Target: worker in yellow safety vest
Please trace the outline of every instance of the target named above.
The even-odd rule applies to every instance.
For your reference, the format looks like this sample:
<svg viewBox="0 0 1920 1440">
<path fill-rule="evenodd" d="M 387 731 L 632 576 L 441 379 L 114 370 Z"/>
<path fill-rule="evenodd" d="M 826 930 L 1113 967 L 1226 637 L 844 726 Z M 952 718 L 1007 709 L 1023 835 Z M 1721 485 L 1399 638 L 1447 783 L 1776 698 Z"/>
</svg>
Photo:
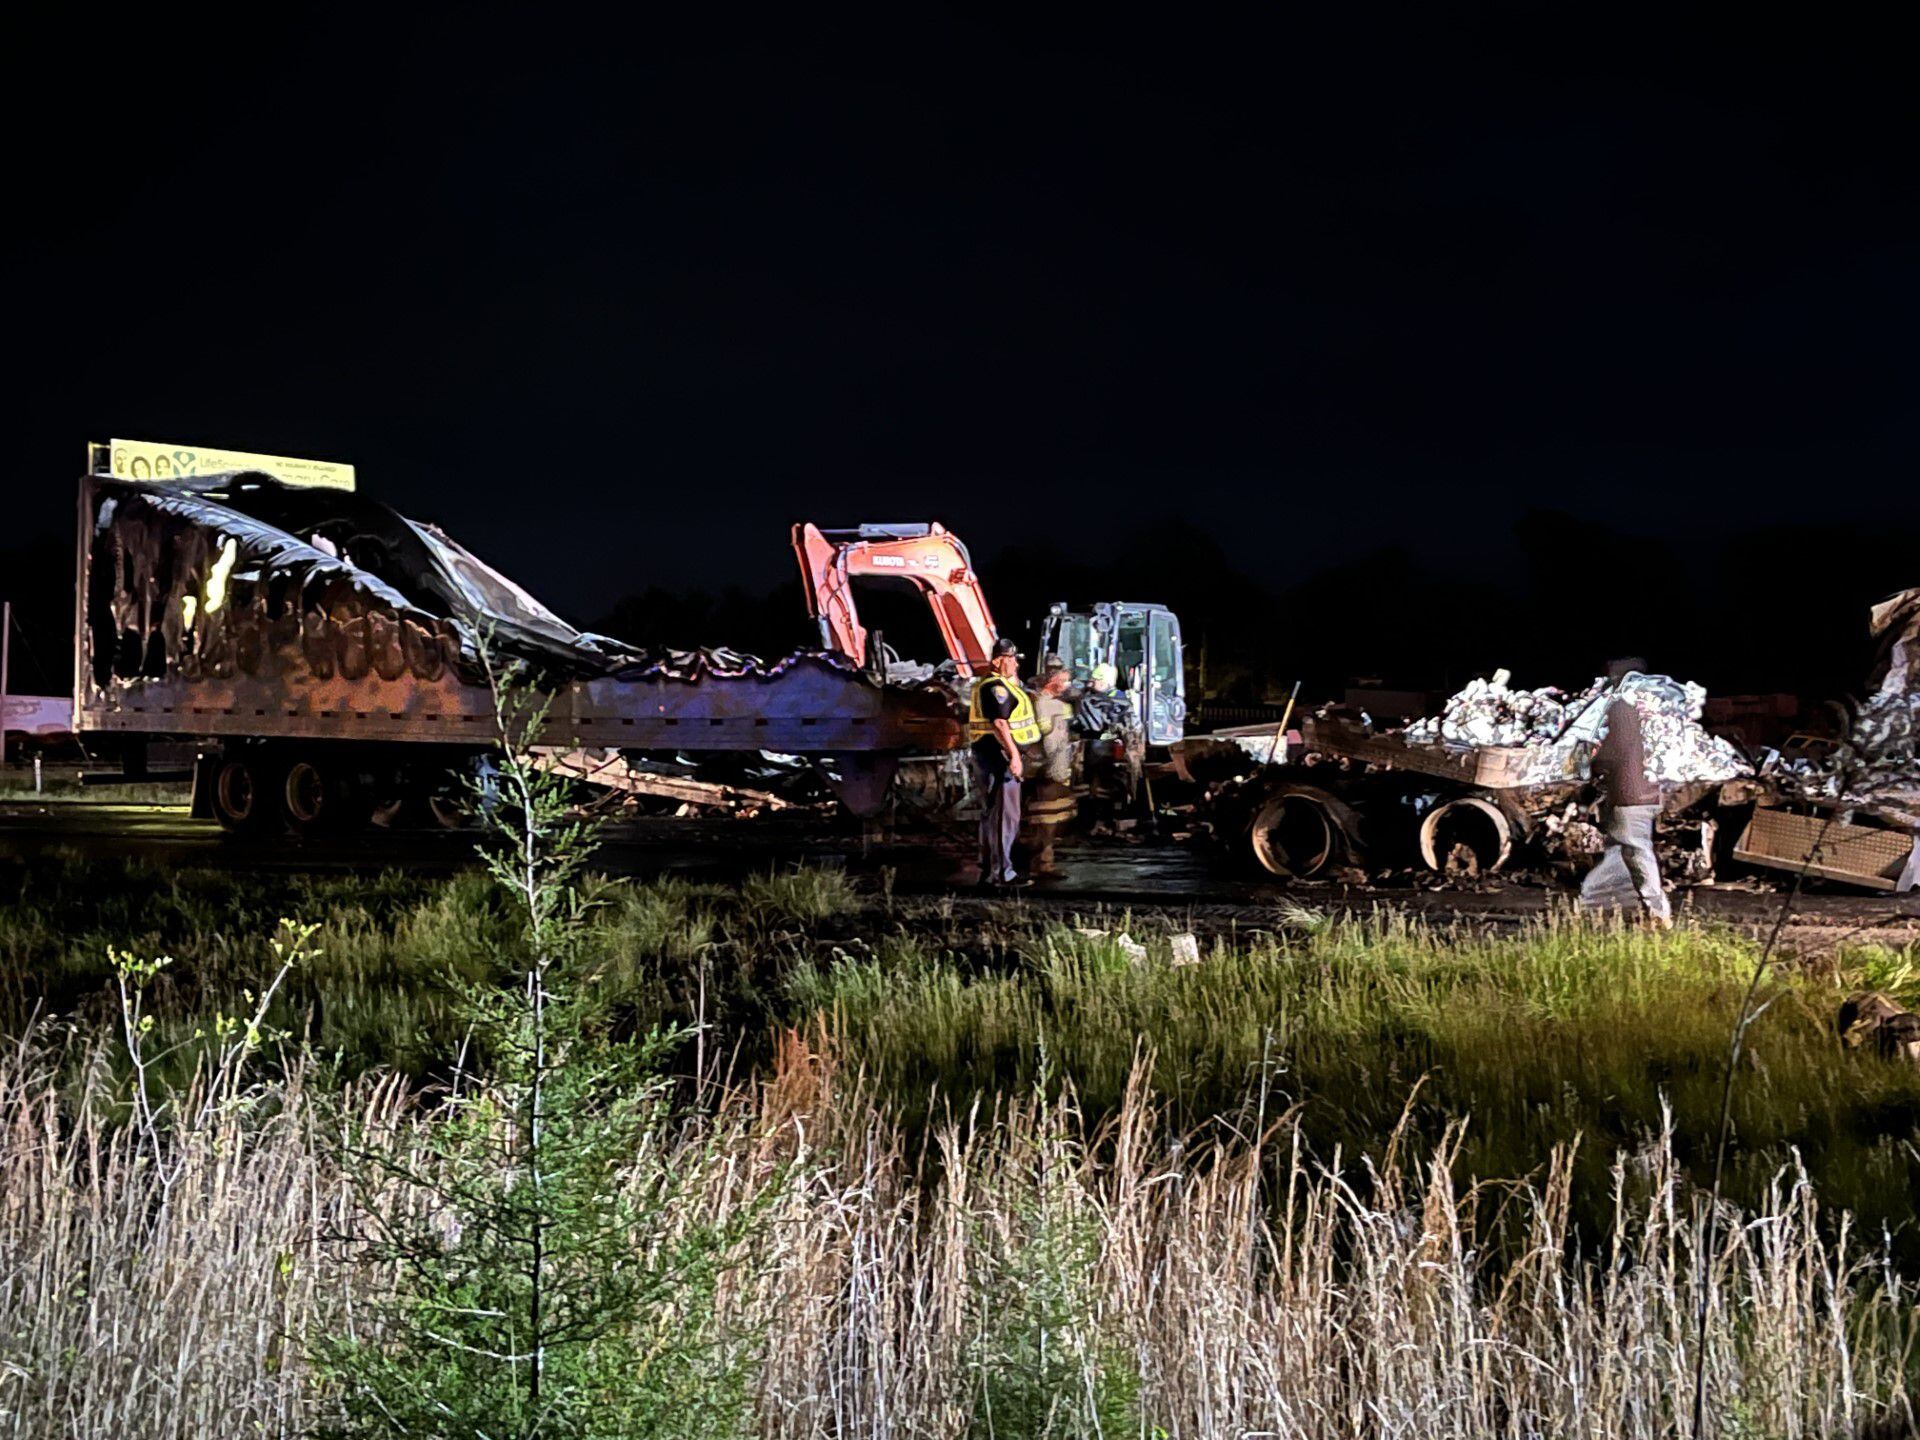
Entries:
<svg viewBox="0 0 1920 1440">
<path fill-rule="evenodd" d="M 1014 887 L 1028 883 L 1014 869 L 1013 856 L 1021 821 L 1022 746 L 1035 744 L 1041 738 L 1032 700 L 1018 682 L 1019 652 L 1011 639 L 1001 638 L 993 643 L 990 672 L 974 681 L 969 704 L 969 731 L 973 740 L 972 751 L 981 781 L 983 808 L 980 821 L 980 884 L 985 887 Z"/>
</svg>

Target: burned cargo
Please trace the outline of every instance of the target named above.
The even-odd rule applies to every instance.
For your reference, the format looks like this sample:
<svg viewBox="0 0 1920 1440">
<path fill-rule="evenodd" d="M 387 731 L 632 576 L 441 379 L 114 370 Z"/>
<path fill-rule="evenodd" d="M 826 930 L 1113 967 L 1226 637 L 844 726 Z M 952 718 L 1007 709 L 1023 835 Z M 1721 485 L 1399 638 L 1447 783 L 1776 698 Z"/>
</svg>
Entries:
<svg viewBox="0 0 1920 1440">
<path fill-rule="evenodd" d="M 965 721 L 948 690 L 891 683 L 831 652 L 802 650 L 771 663 L 725 650 L 647 652 L 573 627 L 441 531 L 353 493 L 288 486 L 265 474 L 236 473 L 152 485 L 91 474 L 82 480 L 75 707 L 81 729 L 206 741 L 195 800 L 232 829 L 286 821 L 301 829 L 350 822 L 393 797 L 444 792 L 448 777 L 493 740 L 494 713 L 485 660 L 514 662 L 552 697 L 544 738 L 556 746 L 644 756 L 766 752 L 808 757 L 851 809 L 871 810 L 903 755 L 955 750 L 965 743 Z"/>
<path fill-rule="evenodd" d="M 1873 890 L 1905 894 L 1920 884 L 1920 724 L 1920 589 L 1908 589 L 1872 606 L 1868 625 L 1880 649 L 1865 697 L 1853 707 L 1846 740 L 1821 755 L 1769 755 L 1761 768 L 1752 816 L 1734 852 L 1741 861 L 1765 868 L 1804 873 Z"/>
<path fill-rule="evenodd" d="M 1226 732 L 1194 741 L 1191 752 L 1237 743 L 1259 768 L 1238 802 L 1250 855 L 1271 873 L 1300 877 L 1346 869 L 1374 873 L 1410 869 L 1474 879 L 1527 864 L 1570 871 L 1584 866 L 1599 848 L 1599 835 L 1584 795 L 1608 704 L 1621 697 L 1636 706 L 1646 738 L 1648 770 L 1667 796 L 1666 838 L 1683 875 L 1705 874 L 1718 829 L 1712 810 L 1721 783 L 1752 773 L 1738 749 L 1700 726 L 1705 690 L 1664 676 L 1632 673 L 1617 681 L 1597 680 L 1579 691 L 1515 689 L 1507 671 L 1475 680 L 1446 701 L 1439 714 L 1386 730 L 1329 705 L 1301 720 L 1298 744 L 1282 752 L 1269 731 Z"/>
</svg>

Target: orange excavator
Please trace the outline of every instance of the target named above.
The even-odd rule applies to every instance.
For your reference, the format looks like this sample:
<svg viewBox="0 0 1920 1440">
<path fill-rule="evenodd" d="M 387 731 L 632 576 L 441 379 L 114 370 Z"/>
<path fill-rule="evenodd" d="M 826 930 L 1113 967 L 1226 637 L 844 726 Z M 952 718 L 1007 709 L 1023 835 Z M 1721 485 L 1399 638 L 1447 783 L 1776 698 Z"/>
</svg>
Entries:
<svg viewBox="0 0 1920 1440">
<path fill-rule="evenodd" d="M 809 613 L 818 623 L 824 647 L 879 675 L 900 678 L 908 671 L 937 682 L 944 676 L 963 701 L 974 679 L 986 673 L 998 628 L 962 540 L 937 522 L 905 524 L 864 524 L 848 529 L 824 529 L 810 522 L 794 526 L 791 541 L 801 569 Z M 1120 731 L 1075 739 L 1075 770 L 1106 805 L 1131 807 L 1143 796 L 1148 747 L 1168 747 L 1182 740 L 1185 718 L 1183 660 L 1178 616 L 1161 604 L 1114 601 L 1075 610 L 1056 602 L 1038 625 L 1038 655 L 1058 655 L 1078 684 L 1090 685 L 1099 670 L 1114 676 L 1129 719 Z M 896 660 L 881 635 L 862 624 L 856 600 L 856 582 L 889 581 L 910 586 L 927 604 L 948 654 L 942 665 L 926 666 Z M 971 799 L 972 770 L 961 751 L 904 760 L 892 785 L 895 796 L 927 814 L 952 814 Z"/>
<path fill-rule="evenodd" d="M 877 672 L 887 669 L 887 656 L 872 653 L 874 637 L 860 621 L 853 588 L 857 580 L 890 580 L 909 583 L 925 598 L 961 682 L 985 673 L 997 629 L 983 589 L 962 540 L 937 522 L 906 524 L 865 524 L 849 529 L 825 529 L 808 522 L 793 527 L 792 542 L 803 576 L 809 613 L 819 622 L 823 646 Z M 1135 727 L 1148 746 L 1168 746 L 1183 738 L 1185 717 L 1183 661 L 1179 617 L 1162 604 L 1116 601 L 1072 611 L 1065 603 L 1055 604 L 1039 626 L 1039 651 L 1061 656 L 1078 683 L 1087 683 L 1098 666 L 1111 665 L 1135 715 Z"/>
<path fill-rule="evenodd" d="M 869 655 L 869 632 L 860 620 L 852 589 L 855 579 L 870 578 L 908 582 L 923 594 L 959 675 L 968 678 L 985 673 L 997 631 L 984 593 L 963 542 L 943 526 L 934 522 L 917 524 L 864 524 L 852 529 L 824 530 L 810 522 L 793 527 L 792 538 L 804 581 L 809 612 L 818 620 L 824 646 L 864 666 L 878 666 L 881 657 Z"/>
</svg>

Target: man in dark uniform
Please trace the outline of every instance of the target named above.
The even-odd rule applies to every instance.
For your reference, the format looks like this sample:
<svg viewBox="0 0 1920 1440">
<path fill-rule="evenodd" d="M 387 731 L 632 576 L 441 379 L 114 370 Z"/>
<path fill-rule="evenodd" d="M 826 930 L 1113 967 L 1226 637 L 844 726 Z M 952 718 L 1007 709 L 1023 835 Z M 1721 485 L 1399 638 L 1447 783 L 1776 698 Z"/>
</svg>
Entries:
<svg viewBox="0 0 1920 1440">
<path fill-rule="evenodd" d="M 1630 699 L 1616 695 L 1606 713 L 1606 732 L 1592 758 L 1592 774 L 1602 796 L 1602 828 L 1607 841 L 1600 861 L 1584 880 L 1580 894 L 1583 906 L 1609 907 L 1629 882 L 1647 918 L 1662 928 L 1671 928 L 1671 908 L 1662 884 L 1653 842 L 1653 827 L 1663 805 L 1659 785 L 1648 777 L 1640 713 Z"/>
<path fill-rule="evenodd" d="M 1017 681 L 1019 653 L 1011 639 L 1001 638 L 994 641 L 990 672 L 974 682 L 969 709 L 969 729 L 973 739 L 972 753 L 980 776 L 983 807 L 980 822 L 980 884 L 990 886 L 1015 886 L 1027 883 L 1013 869 L 1013 855 L 1021 820 L 1022 745 L 1036 744 L 1040 738 L 1033 702 Z"/>
</svg>

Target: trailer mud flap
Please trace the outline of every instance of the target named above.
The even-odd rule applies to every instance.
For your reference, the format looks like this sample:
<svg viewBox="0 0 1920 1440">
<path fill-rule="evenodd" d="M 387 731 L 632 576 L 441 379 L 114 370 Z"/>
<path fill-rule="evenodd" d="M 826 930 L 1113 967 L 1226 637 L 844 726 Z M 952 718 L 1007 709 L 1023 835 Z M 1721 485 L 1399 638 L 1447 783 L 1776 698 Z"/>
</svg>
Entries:
<svg viewBox="0 0 1920 1440">
<path fill-rule="evenodd" d="M 203 751 L 196 754 L 192 772 L 189 811 L 191 819 L 214 819 L 213 788 L 222 756 L 219 751 Z"/>
</svg>

